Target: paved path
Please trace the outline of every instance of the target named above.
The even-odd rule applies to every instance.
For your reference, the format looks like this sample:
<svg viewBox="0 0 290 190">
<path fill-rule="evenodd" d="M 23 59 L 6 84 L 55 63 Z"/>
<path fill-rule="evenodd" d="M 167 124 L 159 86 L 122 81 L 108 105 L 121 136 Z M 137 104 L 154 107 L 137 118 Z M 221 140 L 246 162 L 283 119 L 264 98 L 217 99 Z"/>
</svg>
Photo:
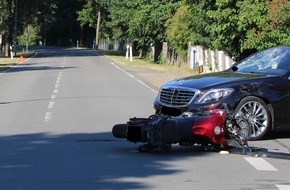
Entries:
<svg viewBox="0 0 290 190">
<path fill-rule="evenodd" d="M 141 77 L 146 82 L 151 85 L 158 90 L 162 85 L 172 80 L 179 78 L 185 77 L 191 75 L 188 73 L 181 72 L 175 71 L 163 71 L 151 69 L 136 67 L 121 65 L 117 63 L 120 66 L 129 72 L 132 73 L 138 77 Z"/>
</svg>

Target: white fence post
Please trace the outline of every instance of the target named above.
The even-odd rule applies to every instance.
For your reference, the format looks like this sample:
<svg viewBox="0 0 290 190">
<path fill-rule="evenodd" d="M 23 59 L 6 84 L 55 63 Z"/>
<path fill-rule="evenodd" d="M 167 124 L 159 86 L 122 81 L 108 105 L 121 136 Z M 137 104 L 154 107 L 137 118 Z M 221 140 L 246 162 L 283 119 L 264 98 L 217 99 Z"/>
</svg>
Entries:
<svg viewBox="0 0 290 190">
<path fill-rule="evenodd" d="M 225 69 L 226 69 L 230 68 L 231 62 L 230 57 L 228 56 L 226 56 L 225 63 Z"/>
<path fill-rule="evenodd" d="M 222 51 L 218 51 L 218 63 L 219 71 L 223 71 L 224 70 L 225 58 L 225 53 Z"/>
<path fill-rule="evenodd" d="M 216 70 L 216 62 L 215 51 L 214 50 L 210 50 L 210 63 L 212 68 L 212 72 L 215 72 Z"/>
<path fill-rule="evenodd" d="M 205 65 L 205 53 L 202 47 L 201 46 L 197 46 L 197 50 L 199 58 L 199 65 L 197 66 L 202 67 L 202 71 L 203 69 L 202 73 L 205 73 L 205 69 L 206 69 L 204 65 Z"/>
</svg>

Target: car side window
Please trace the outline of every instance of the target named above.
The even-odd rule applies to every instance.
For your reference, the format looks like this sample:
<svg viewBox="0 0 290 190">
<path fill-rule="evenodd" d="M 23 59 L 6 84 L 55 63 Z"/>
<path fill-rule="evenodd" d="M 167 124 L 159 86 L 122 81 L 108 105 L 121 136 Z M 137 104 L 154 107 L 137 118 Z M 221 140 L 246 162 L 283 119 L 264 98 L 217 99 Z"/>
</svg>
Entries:
<svg viewBox="0 0 290 190">
<path fill-rule="evenodd" d="M 290 51 L 286 51 L 288 52 L 285 52 L 283 56 L 281 56 L 281 58 L 278 64 L 277 69 L 288 70 L 290 69 Z"/>
</svg>

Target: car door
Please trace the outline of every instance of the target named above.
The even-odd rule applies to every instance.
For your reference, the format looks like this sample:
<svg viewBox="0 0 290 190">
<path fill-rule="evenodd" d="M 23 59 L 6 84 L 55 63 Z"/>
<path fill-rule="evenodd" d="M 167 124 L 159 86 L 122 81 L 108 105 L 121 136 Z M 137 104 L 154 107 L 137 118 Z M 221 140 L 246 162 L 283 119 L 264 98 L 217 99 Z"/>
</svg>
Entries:
<svg viewBox="0 0 290 190">
<path fill-rule="evenodd" d="M 290 73 L 289 71 L 288 81 L 287 79 L 288 86 L 287 84 L 288 88 L 288 95 L 286 100 L 281 109 L 281 113 L 282 112 L 284 117 L 283 120 L 284 121 L 281 125 L 281 128 L 284 129 L 289 129 L 290 131 Z"/>
<path fill-rule="evenodd" d="M 290 48 L 284 52 L 279 61 L 277 69 L 286 72 L 286 74 L 282 77 L 282 81 L 278 82 L 277 81 L 277 86 L 281 86 L 283 89 L 288 91 L 285 97 L 285 98 L 274 107 L 275 114 L 274 118 L 275 122 L 275 124 L 274 128 L 279 129 L 289 129 L 290 131 Z"/>
</svg>

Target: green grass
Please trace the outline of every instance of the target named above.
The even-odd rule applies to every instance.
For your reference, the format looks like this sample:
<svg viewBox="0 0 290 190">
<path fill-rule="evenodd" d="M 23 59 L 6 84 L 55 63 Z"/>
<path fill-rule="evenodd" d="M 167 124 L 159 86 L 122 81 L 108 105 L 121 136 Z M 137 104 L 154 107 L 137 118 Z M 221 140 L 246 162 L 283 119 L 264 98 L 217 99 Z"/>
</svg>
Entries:
<svg viewBox="0 0 290 190">
<path fill-rule="evenodd" d="M 117 63 L 122 65 L 134 67 L 138 67 L 148 69 L 163 71 L 170 72 L 181 72 L 191 74 L 195 74 L 196 72 L 186 67 L 181 67 L 173 66 L 166 64 L 160 64 L 140 58 L 136 56 L 133 57 L 133 61 L 132 62 L 128 59 L 126 59 L 126 54 L 125 52 L 113 51 L 98 51 L 101 53 L 106 57 Z"/>
<path fill-rule="evenodd" d="M 17 64 L 18 60 L 17 56 L 16 59 L 14 56 L 14 59 L 8 58 L 0 58 L 0 72 L 4 71 L 10 68 L 11 67 L 12 67 Z"/>
<path fill-rule="evenodd" d="M 2 72 L 12 67 L 18 63 L 19 59 L 19 58 L 21 55 L 25 57 L 25 58 L 33 56 L 36 53 L 32 51 L 28 52 L 18 52 L 16 57 L 13 58 L 15 59 L 11 59 L 11 57 L 4 58 L 0 58 L 0 72 Z"/>
</svg>

